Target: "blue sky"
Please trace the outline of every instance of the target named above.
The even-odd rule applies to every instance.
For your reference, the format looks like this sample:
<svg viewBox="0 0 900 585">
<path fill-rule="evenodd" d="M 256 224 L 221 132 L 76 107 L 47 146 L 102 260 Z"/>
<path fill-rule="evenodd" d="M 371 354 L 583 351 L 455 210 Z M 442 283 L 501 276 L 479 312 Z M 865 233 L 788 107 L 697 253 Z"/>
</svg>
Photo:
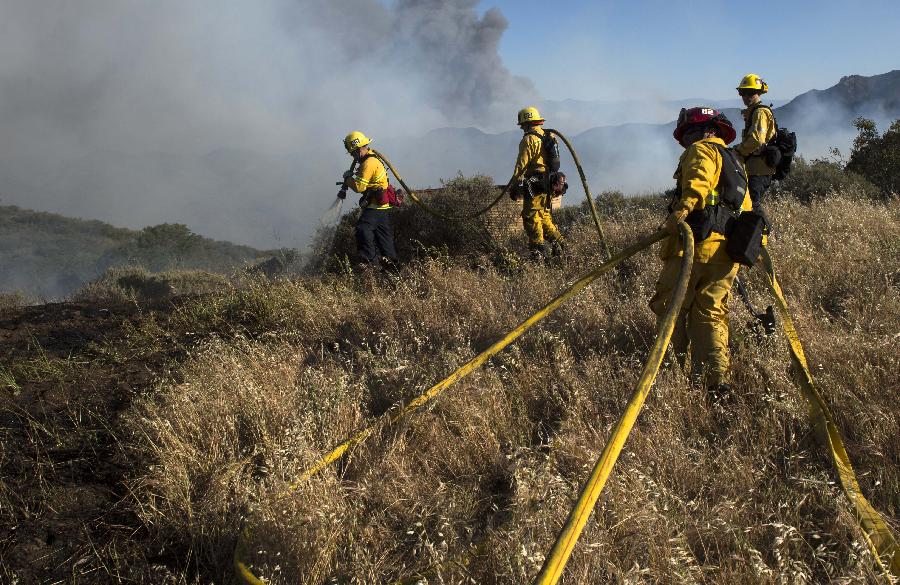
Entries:
<svg viewBox="0 0 900 585">
<path fill-rule="evenodd" d="M 510 22 L 499 51 L 512 73 L 530 76 L 545 99 L 603 99 L 642 98 L 672 99 L 694 97 L 713 99 L 733 98 L 738 80 L 745 72 L 757 72 L 769 82 L 771 99 L 788 99 L 810 89 L 826 89 L 848 74 L 872 75 L 900 68 L 900 0 L 841 1 L 829 0 L 680 1 L 649 0 L 615 1 L 481 0 L 479 11 L 498 7 Z"/>
</svg>

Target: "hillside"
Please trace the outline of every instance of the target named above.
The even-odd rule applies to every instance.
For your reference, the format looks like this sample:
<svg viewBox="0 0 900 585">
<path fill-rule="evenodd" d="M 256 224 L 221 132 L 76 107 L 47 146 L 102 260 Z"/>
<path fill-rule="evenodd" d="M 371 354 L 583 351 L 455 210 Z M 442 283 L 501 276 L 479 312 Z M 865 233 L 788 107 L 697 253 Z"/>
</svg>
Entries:
<svg viewBox="0 0 900 585">
<path fill-rule="evenodd" d="M 653 338 L 654 319 L 646 305 L 660 266 L 654 250 L 643 252 L 600 279 L 427 408 L 378 433 L 311 480 L 292 485 L 309 463 L 396 403 L 414 397 L 493 342 L 599 261 L 594 229 L 580 208 L 569 208 L 558 215 L 569 242 L 568 261 L 551 266 L 522 263 L 502 240 L 491 253 L 443 245 L 444 233 L 467 239 L 450 225 L 435 233 L 401 226 L 408 239 L 419 236 L 397 278 L 340 273 L 274 281 L 247 279 L 213 292 L 142 305 L 92 301 L 0 310 L 0 582 L 232 583 L 232 551 L 244 525 L 251 536 L 246 560 L 272 583 L 387 583 L 439 563 L 439 575 L 428 582 L 522 584 L 534 577 L 577 493 L 622 411 Z M 880 583 L 830 462 L 812 434 L 805 404 L 792 381 L 784 337 L 758 338 L 742 305 L 731 300 L 735 387 L 731 401 L 711 406 L 670 362 L 663 369 L 565 574 L 564 583 Z M 768 208 L 777 227 L 770 246 L 820 389 L 833 409 L 865 495 L 893 527 L 900 525 L 900 414 L 896 407 L 900 383 L 900 202 L 866 203 L 845 192 L 804 205 L 786 195 Z M 661 199 L 603 200 L 609 244 L 616 251 L 656 228 L 663 214 Z M 759 307 L 768 303 L 756 269 L 747 280 Z"/>
<path fill-rule="evenodd" d="M 27 297 L 60 298 L 95 279 L 107 269 L 115 266 L 138 265 L 153 271 L 176 269 L 195 269 L 228 273 L 260 257 L 271 256 L 273 252 L 267 252 L 226 242 L 216 241 L 193 234 L 185 225 L 165 224 L 138 230 L 118 228 L 100 221 L 71 218 L 56 214 L 34 211 L 13 206 L 0 206 L 0 292 L 22 291 Z"/>
</svg>

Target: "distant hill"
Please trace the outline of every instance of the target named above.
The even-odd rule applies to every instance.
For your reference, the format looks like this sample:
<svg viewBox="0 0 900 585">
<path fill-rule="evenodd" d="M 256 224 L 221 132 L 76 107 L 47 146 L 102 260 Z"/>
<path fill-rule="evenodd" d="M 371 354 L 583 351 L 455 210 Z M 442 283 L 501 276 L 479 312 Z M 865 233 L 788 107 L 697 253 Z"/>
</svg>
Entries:
<svg viewBox="0 0 900 585">
<path fill-rule="evenodd" d="M 186 226 L 178 224 L 163 224 L 138 230 L 118 228 L 100 221 L 77 219 L 51 213 L 38 212 L 13 206 L 0 206 L 0 292 L 22 291 L 32 296 L 58 298 L 68 294 L 101 274 L 107 268 L 126 265 L 139 265 L 153 271 L 176 269 L 200 269 L 212 272 L 229 272 L 257 258 L 273 254 L 246 246 L 208 239 L 193 233 Z"/>
<path fill-rule="evenodd" d="M 19 160 L 0 156 L 0 197 L 5 203 L 72 216 L 86 215 L 133 229 L 170 222 L 182 223 L 207 236 L 260 248 L 305 248 L 322 214 L 334 200 L 335 181 L 350 164 L 334 137 L 309 136 L 316 146 L 302 153 L 270 153 L 238 148 L 220 149 L 205 153 L 85 150 L 62 160 L 32 156 Z M 628 193 L 657 190 L 670 186 L 674 163 L 681 149 L 670 137 L 679 108 L 705 99 L 659 102 L 643 100 L 608 102 L 567 100 L 542 103 L 549 125 L 565 132 L 577 148 L 593 191 L 618 190 Z M 851 121 L 859 115 L 875 119 L 881 127 L 900 116 L 900 70 L 872 77 L 848 76 L 831 88 L 808 92 L 775 109 L 779 122 L 797 132 L 801 154 L 809 158 L 825 155 L 832 145 L 847 151 L 855 132 Z M 411 185 L 421 187 L 435 186 L 461 172 L 468 176 L 483 174 L 503 183 L 511 174 L 520 134 L 510 113 L 509 131 L 492 135 L 475 128 L 444 128 L 405 138 L 374 137 L 377 148 L 388 155 Z M 708 102 L 725 109 L 738 127 L 742 123 L 734 100 Z M 566 155 L 563 169 L 574 176 L 575 169 Z M 567 199 L 573 202 L 582 195 L 574 188 Z"/>
<path fill-rule="evenodd" d="M 852 121 L 859 116 L 875 119 L 882 129 L 900 116 L 900 70 L 872 77 L 852 76 L 842 78 L 839 83 L 829 89 L 806 92 L 774 110 L 779 124 L 798 133 L 800 153 L 808 158 L 822 156 L 833 146 L 846 151 L 856 133 Z M 628 192 L 659 189 L 669 184 L 673 167 L 681 148 L 672 138 L 674 119 L 682 105 L 694 102 L 671 101 L 670 122 L 663 124 L 644 124 L 634 123 L 597 127 L 569 135 L 583 163 L 593 190 L 619 189 Z M 517 144 L 521 134 L 518 130 L 492 135 L 473 128 L 435 130 L 422 138 L 391 144 L 387 152 L 396 153 L 395 161 L 418 185 L 431 185 L 462 170 L 469 174 L 480 173 L 495 177 L 499 183 L 511 176 Z M 737 128 L 743 126 L 740 109 L 733 107 L 723 109 Z M 547 112 L 548 126 L 564 129 L 566 117 L 562 112 L 559 119 Z M 564 156 L 564 170 L 575 172 Z"/>
<path fill-rule="evenodd" d="M 883 131 L 890 122 L 900 118 L 900 69 L 885 74 L 868 77 L 853 75 L 844 77 L 834 86 L 825 90 L 813 90 L 800 95 L 785 105 L 775 110 L 779 123 L 796 131 L 801 139 L 801 151 L 821 154 L 833 145 L 846 151 L 856 132 L 852 125 L 853 120 L 860 116 L 875 120 Z"/>
</svg>

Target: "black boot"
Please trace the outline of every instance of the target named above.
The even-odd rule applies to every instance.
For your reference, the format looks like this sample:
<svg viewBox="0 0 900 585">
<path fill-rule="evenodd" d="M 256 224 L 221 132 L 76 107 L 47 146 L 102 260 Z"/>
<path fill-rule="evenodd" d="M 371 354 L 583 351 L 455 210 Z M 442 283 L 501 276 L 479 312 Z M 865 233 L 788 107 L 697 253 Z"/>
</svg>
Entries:
<svg viewBox="0 0 900 585">
<path fill-rule="evenodd" d="M 707 400 L 714 405 L 720 405 L 731 400 L 732 394 L 732 388 L 731 384 L 725 383 L 720 383 L 716 384 L 713 384 L 707 387 Z"/>
<path fill-rule="evenodd" d="M 529 243 L 529 247 L 530 255 L 531 260 L 535 262 L 543 262 L 546 257 L 546 249 L 545 245 L 542 241 L 541 243 Z"/>
</svg>

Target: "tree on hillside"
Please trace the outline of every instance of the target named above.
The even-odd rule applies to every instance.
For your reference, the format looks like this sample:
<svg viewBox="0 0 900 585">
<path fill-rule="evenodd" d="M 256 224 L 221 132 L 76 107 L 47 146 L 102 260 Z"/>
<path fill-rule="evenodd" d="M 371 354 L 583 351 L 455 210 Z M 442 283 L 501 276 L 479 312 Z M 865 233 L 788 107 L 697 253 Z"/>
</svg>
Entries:
<svg viewBox="0 0 900 585">
<path fill-rule="evenodd" d="M 185 224 L 175 224 L 166 223 L 158 225 L 146 227 L 141 231 L 137 239 L 137 247 L 149 250 L 156 249 L 171 250 L 180 254 L 185 253 L 202 241 L 202 237 L 194 233 Z"/>
<path fill-rule="evenodd" d="M 860 117 L 855 120 L 854 124 L 858 131 L 858 135 L 854 140 L 850 158 L 846 166 L 846 170 L 862 175 L 881 190 L 883 196 L 900 193 L 900 120 L 895 120 L 883 135 L 879 135 L 876 124 L 873 120 Z"/>
<path fill-rule="evenodd" d="M 112 265 L 131 264 L 138 265 L 152 271 L 159 271 L 184 267 L 187 259 L 196 255 L 204 248 L 204 238 L 192 232 L 186 225 L 167 223 L 143 228 L 134 240 L 112 250 L 104 256 L 100 263 L 102 269 Z"/>
</svg>

